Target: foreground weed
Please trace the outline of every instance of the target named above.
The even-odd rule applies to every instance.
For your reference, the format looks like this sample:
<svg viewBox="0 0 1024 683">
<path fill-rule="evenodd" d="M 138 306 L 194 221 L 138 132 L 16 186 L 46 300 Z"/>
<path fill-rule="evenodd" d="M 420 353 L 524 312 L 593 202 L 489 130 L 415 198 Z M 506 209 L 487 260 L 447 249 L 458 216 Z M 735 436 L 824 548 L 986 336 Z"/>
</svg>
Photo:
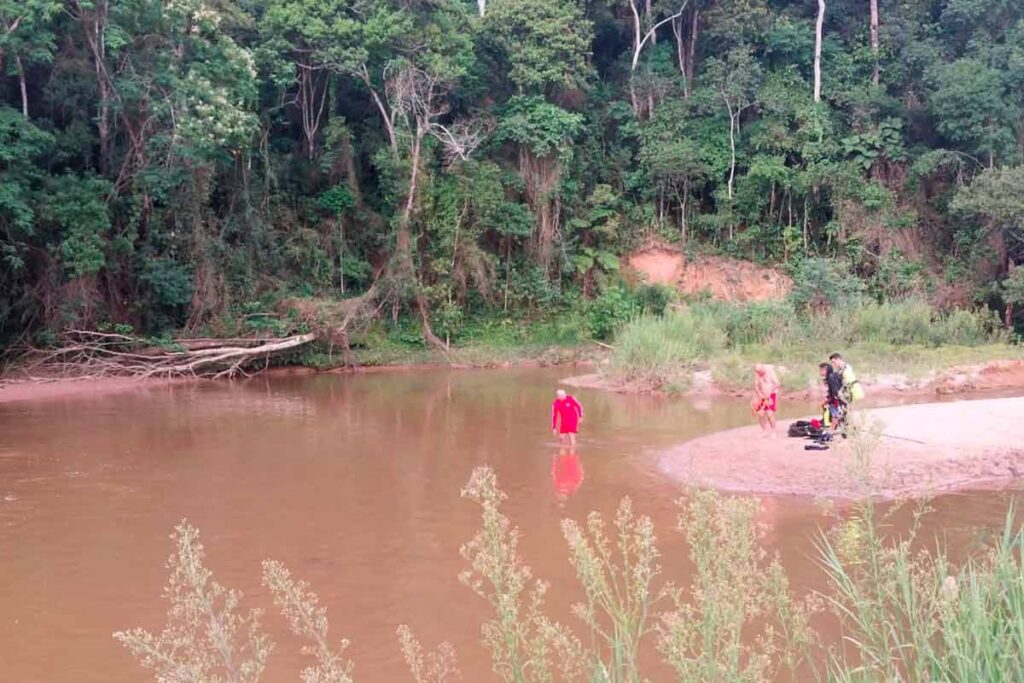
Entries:
<svg viewBox="0 0 1024 683">
<path fill-rule="evenodd" d="M 342 640 L 336 649 L 331 648 L 328 637 L 329 625 L 325 608 L 320 605 L 318 596 L 310 590 L 307 582 L 293 579 L 288 569 L 279 561 L 267 560 L 263 562 L 263 585 L 271 591 L 275 603 L 286 620 L 292 633 L 306 641 L 301 652 L 316 659 L 316 666 L 307 667 L 300 673 L 304 683 L 352 683 L 352 664 L 342 657 L 350 642 Z"/>
<path fill-rule="evenodd" d="M 163 594 L 170 604 L 164 629 L 158 636 L 140 628 L 115 633 L 114 637 L 128 648 L 142 666 L 153 670 L 157 680 L 204 683 L 253 683 L 259 680 L 273 646 L 259 626 L 260 610 L 253 610 L 242 616 L 238 611 L 241 592 L 226 589 L 214 580 L 210 571 L 203 565 L 204 553 L 197 529 L 183 520 L 171 535 L 176 549 L 166 562 L 171 575 Z"/>
<path fill-rule="evenodd" d="M 792 673 L 804 661 L 815 640 L 808 620 L 817 607 L 817 600 L 796 601 L 792 596 L 786 576 L 777 558 L 769 559 L 760 545 L 755 516 L 759 503 L 754 499 L 723 498 L 710 491 L 697 491 L 687 499 L 680 500 L 679 528 L 686 536 L 696 573 L 689 591 L 674 589 L 671 594 L 675 609 L 663 615 L 658 631 L 658 645 L 666 660 L 675 669 L 678 681 L 709 682 L 762 681 L 774 678 L 777 663 L 784 664 Z"/>
<path fill-rule="evenodd" d="M 562 530 L 569 547 L 570 559 L 586 595 L 586 602 L 574 606 L 575 613 L 590 628 L 592 652 L 601 653 L 592 665 L 592 679 L 628 682 L 641 680 L 639 669 L 639 651 L 641 639 L 649 630 L 649 617 L 652 608 L 665 593 L 652 591 L 652 582 L 660 573 L 659 557 L 653 525 L 649 517 L 634 515 L 630 498 L 624 498 L 620 503 L 615 519 L 615 544 L 606 536 L 603 518 L 597 512 L 589 514 L 585 530 L 572 520 L 562 521 Z"/>
<path fill-rule="evenodd" d="M 441 643 L 436 651 L 425 654 L 421 645 L 407 625 L 402 625 L 397 628 L 397 633 L 404 658 L 412 676 L 414 683 L 446 683 L 460 678 L 456 654 L 453 646 L 447 641 Z"/>
<path fill-rule="evenodd" d="M 843 647 L 831 654 L 830 669 L 834 680 L 916 680 L 969 681 L 1024 680 L 1024 568 L 1020 554 L 1024 541 L 1021 528 L 1014 532 L 1014 513 L 1011 508 L 1001 541 L 978 558 L 971 558 L 957 571 L 942 547 L 929 551 L 913 547 L 924 508 L 916 509 L 910 532 L 898 538 L 885 537 L 872 505 L 863 505 L 832 537 L 824 536 L 818 547 L 832 589 L 827 597 L 840 621 L 844 638 Z"/>
<path fill-rule="evenodd" d="M 583 659 L 580 645 L 565 628 L 549 620 L 543 613 L 544 600 L 547 584 L 533 578 L 531 572 L 518 555 L 519 532 L 500 511 L 500 504 L 507 497 L 498 487 L 496 476 L 490 468 L 480 467 L 475 469 L 461 495 L 478 503 L 482 509 L 482 529 L 460 549 L 460 555 L 470 563 L 470 569 L 460 574 L 460 580 L 492 605 L 495 617 L 482 626 L 485 644 L 491 653 L 494 672 L 504 681 L 519 683 L 549 681 L 553 679 L 552 661 L 557 659 L 563 677 L 571 681 L 579 676 Z"/>
</svg>

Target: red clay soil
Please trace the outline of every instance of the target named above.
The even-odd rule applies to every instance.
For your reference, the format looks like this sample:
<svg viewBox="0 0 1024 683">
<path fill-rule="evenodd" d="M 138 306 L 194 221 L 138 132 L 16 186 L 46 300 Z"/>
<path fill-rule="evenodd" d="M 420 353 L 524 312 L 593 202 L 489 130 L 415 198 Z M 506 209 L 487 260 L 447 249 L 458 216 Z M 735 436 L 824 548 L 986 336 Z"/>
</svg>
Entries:
<svg viewBox="0 0 1024 683">
<path fill-rule="evenodd" d="M 1024 479 L 1024 397 L 901 406 L 865 411 L 861 417 L 882 432 L 868 465 L 858 467 L 852 443 L 841 442 L 827 451 L 804 451 L 807 439 L 786 437 L 787 421 L 779 424 L 779 436 L 772 438 L 764 436 L 757 425 L 725 431 L 692 440 L 663 453 L 660 460 L 661 469 L 676 481 L 692 486 L 706 486 L 731 492 L 808 496 L 838 499 L 914 497 L 955 490 L 989 490 L 1013 486 Z"/>
<path fill-rule="evenodd" d="M 664 284 L 673 286 L 683 294 L 698 295 L 706 292 L 716 299 L 728 301 L 760 301 L 784 298 L 793 287 L 792 280 L 781 272 L 745 261 L 713 256 L 702 256 L 688 262 L 677 248 L 659 242 L 653 242 L 625 257 L 626 273 L 649 284 Z"/>
</svg>

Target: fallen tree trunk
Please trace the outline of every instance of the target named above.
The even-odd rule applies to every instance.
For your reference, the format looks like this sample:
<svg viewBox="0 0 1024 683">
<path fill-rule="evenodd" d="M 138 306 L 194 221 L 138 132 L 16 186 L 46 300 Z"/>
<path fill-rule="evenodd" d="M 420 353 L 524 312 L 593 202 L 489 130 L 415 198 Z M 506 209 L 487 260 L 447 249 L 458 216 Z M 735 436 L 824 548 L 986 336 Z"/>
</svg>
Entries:
<svg viewBox="0 0 1024 683">
<path fill-rule="evenodd" d="M 60 348 L 35 352 L 27 370 L 42 370 L 49 374 L 56 373 L 65 376 L 90 377 L 118 376 L 139 378 L 160 377 L 207 377 L 218 378 L 249 374 L 248 370 L 262 361 L 262 369 L 267 368 L 271 357 L 303 346 L 315 340 L 318 335 L 314 332 L 278 338 L 233 339 L 223 340 L 218 346 L 213 339 L 191 340 L 176 340 L 171 347 L 154 346 L 144 340 L 125 335 L 80 331 L 71 331 L 65 335 L 67 343 Z"/>
</svg>

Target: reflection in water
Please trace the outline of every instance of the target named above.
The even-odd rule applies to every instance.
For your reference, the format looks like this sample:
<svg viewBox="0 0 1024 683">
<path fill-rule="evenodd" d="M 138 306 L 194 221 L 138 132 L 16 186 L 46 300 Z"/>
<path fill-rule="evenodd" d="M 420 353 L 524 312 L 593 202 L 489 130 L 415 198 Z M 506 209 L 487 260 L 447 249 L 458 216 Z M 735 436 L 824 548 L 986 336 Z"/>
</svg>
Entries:
<svg viewBox="0 0 1024 683">
<path fill-rule="evenodd" d="M 557 498 L 563 501 L 575 493 L 582 483 L 584 474 L 579 455 L 574 447 L 558 449 L 553 455 L 552 462 L 552 477 Z"/>
<path fill-rule="evenodd" d="M 329 614 L 332 635 L 348 638 L 360 683 L 409 680 L 394 636 L 397 624 L 408 623 L 426 644 L 449 640 L 456 646 L 464 681 L 495 680 L 479 632 L 488 608 L 457 580 L 465 566 L 458 549 L 480 528 L 479 510 L 458 495 L 475 466 L 492 466 L 507 497 L 501 509 L 521 532 L 520 552 L 535 576 L 550 583 L 550 617 L 578 628 L 570 607 L 581 595 L 559 526 L 563 517 L 582 521 L 592 509 L 611 516 L 622 496 L 631 495 L 638 511 L 651 517 L 659 536 L 665 579 L 685 585 L 691 571 L 684 540 L 676 531 L 678 487 L 658 473 L 659 452 L 685 439 L 750 422 L 745 400 L 715 399 L 698 406 L 685 399 L 619 395 L 583 389 L 574 392 L 587 409 L 586 446 L 577 451 L 551 446 L 551 387 L 570 370 L 409 373 L 347 377 L 333 375 L 200 384 L 121 395 L 0 406 L 0 680 L 89 683 L 144 680 L 146 676 L 110 634 L 134 626 L 160 630 L 167 605 L 161 598 L 170 530 L 185 516 L 202 532 L 209 566 L 220 583 L 244 591 L 242 606 L 268 609 L 262 622 L 277 644 L 264 680 L 287 681 L 307 662 L 260 582 L 260 561 L 279 559 L 318 593 Z M 829 520 L 811 501 L 767 500 L 759 521 L 771 527 L 767 551 L 779 551 L 793 584 L 803 590 L 824 588 L 812 541 Z M 964 548 L 983 529 L 1002 525 L 1008 498 L 983 493 L 939 499 L 921 538 L 941 532 L 950 547 Z M 786 403 L 781 418 L 810 414 L 815 406 Z M 668 680 L 669 672 L 655 668 L 645 671 L 653 681 Z"/>
</svg>

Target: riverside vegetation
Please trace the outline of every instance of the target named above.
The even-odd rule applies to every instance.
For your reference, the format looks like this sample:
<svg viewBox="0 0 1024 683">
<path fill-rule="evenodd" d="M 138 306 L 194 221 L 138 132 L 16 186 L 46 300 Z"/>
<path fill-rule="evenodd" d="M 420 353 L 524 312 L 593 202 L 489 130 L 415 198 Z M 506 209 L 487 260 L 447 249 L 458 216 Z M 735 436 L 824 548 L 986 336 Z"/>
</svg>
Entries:
<svg viewBox="0 0 1024 683">
<path fill-rule="evenodd" d="M 901 537 L 885 531 L 887 514 L 870 502 L 862 503 L 817 541 L 817 555 L 828 582 L 827 591 L 800 594 L 791 587 L 780 562 L 761 549 L 756 500 L 692 490 L 679 500 L 678 530 L 685 539 L 694 571 L 687 583 L 675 585 L 663 577 L 654 525 L 624 497 L 610 525 L 598 513 L 561 523 L 569 559 L 579 580 L 580 600 L 573 608 L 579 629 L 555 621 L 545 612 L 546 583 L 533 575 L 518 553 L 519 531 L 501 511 L 503 495 L 492 470 L 484 466 L 474 471 L 462 494 L 482 508 L 480 531 L 460 550 L 467 567 L 459 579 L 493 608 L 482 630 L 497 680 L 518 683 L 556 680 L 631 682 L 642 680 L 649 662 L 642 644 L 651 640 L 678 681 L 862 680 L 1019 680 L 1024 674 L 1024 533 L 1011 508 L 1001 536 L 963 561 L 954 562 L 943 548 L 918 537 L 918 522 L 927 510 L 919 505 L 909 532 Z M 158 680 L 251 682 L 258 681 L 274 646 L 260 628 L 261 611 L 240 612 L 241 595 L 218 584 L 205 564 L 197 530 L 184 521 L 176 528 L 165 596 L 170 605 L 164 630 L 157 634 L 139 629 L 114 634 Z M 314 592 L 278 561 L 263 564 L 264 582 L 294 635 L 302 639 L 312 662 L 300 675 L 305 682 L 346 683 L 355 680 L 353 664 L 345 658 L 346 640 L 330 640 L 327 615 Z M 398 644 L 416 683 L 451 681 L 459 676 L 454 646 L 445 643 L 426 653 L 407 625 L 397 629 Z M 853 435 L 852 469 L 861 469 L 871 453 L 872 431 L 861 427 Z M 825 612 L 839 622 L 839 638 L 826 642 L 812 625 Z"/>
<path fill-rule="evenodd" d="M 839 350 L 854 361 L 862 379 L 884 373 L 914 379 L 951 366 L 1022 357 L 1022 349 L 989 312 L 981 310 L 939 311 L 921 300 L 907 300 L 893 303 L 864 302 L 815 310 L 798 308 L 792 301 L 742 304 L 699 302 L 659 315 L 641 315 L 622 325 L 615 338 L 615 346 L 605 372 L 612 381 L 629 383 L 639 388 L 681 391 L 690 385 L 694 370 L 709 369 L 717 386 L 728 388 L 748 387 L 751 366 L 758 362 L 777 363 L 787 369 L 780 379 L 787 390 L 804 390 L 816 383 L 818 365 L 829 353 Z"/>
<path fill-rule="evenodd" d="M 296 335 L 315 329 L 320 339 L 299 359 L 313 365 L 337 364 L 336 346 L 350 343 L 368 364 L 418 360 L 430 349 L 468 347 L 481 358 L 517 356 L 514 348 L 573 344 L 609 334 L 608 312 L 620 296 L 620 257 L 651 238 L 673 242 L 688 254 L 707 251 L 758 261 L 790 271 L 800 288 L 826 263 L 844 269 L 879 303 L 917 295 L 944 309 L 980 306 L 999 312 L 1008 328 L 1021 322 L 1024 274 L 1012 268 L 1024 259 L 1024 5 L 1014 0 L 801 1 L 793 0 L 334 0 L 0 1 L 0 345 L 66 344 L 68 329 L 157 339 Z"/>
</svg>

